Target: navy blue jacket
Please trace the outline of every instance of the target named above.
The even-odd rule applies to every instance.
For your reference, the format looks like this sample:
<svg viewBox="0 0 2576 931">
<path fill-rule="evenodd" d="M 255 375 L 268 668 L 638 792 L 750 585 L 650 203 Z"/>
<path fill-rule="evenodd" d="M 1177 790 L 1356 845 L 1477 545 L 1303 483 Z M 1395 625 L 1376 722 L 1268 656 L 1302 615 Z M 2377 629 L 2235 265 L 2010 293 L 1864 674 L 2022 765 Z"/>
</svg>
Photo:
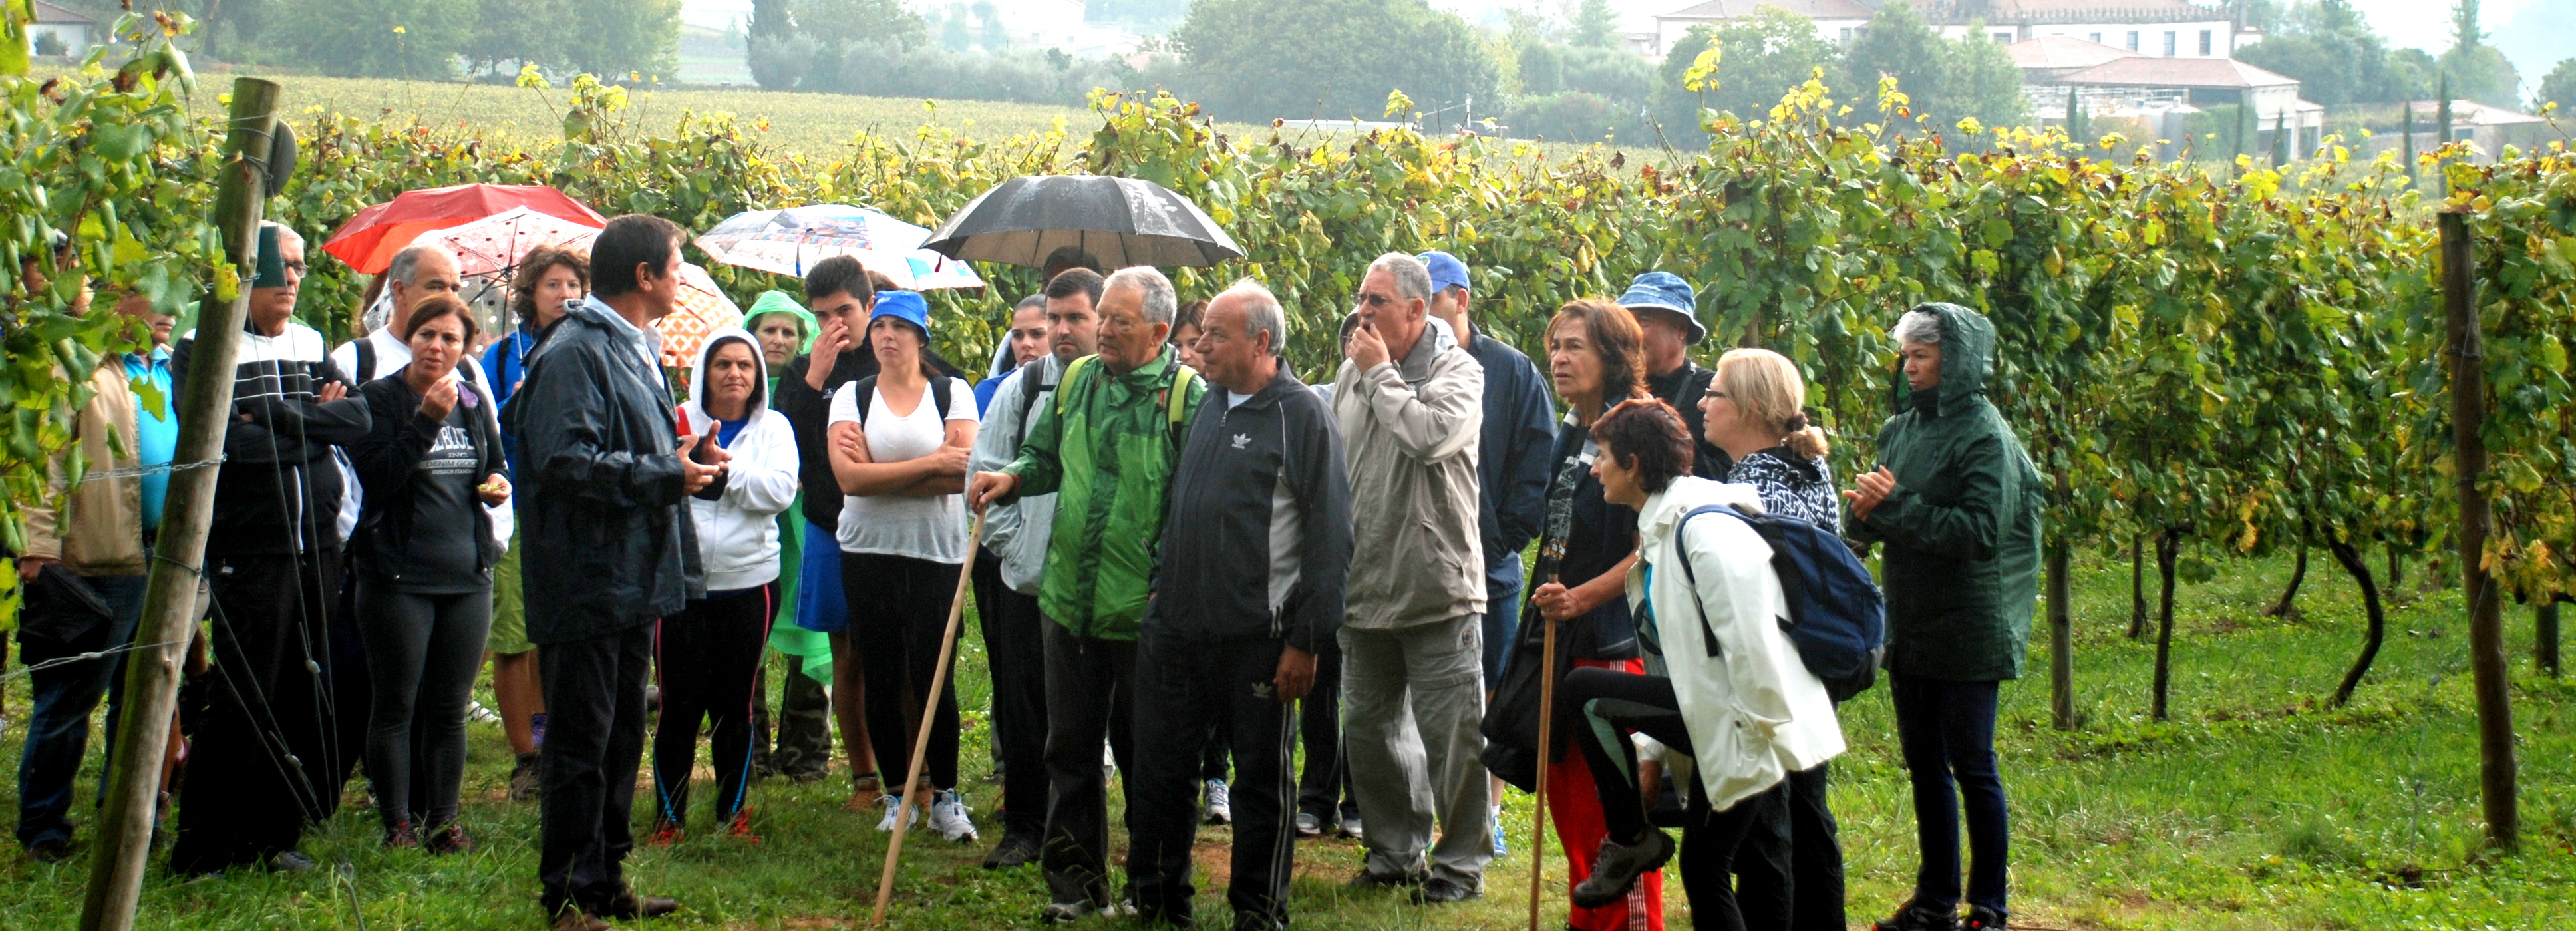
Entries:
<svg viewBox="0 0 2576 931">
<path fill-rule="evenodd" d="M 1506 557 L 1516 558 L 1543 529 L 1556 414 L 1552 384 L 1522 352 L 1481 333 L 1475 333 L 1467 350 L 1484 368 L 1483 422 L 1479 454 L 1481 496 L 1479 520 L 1483 551 L 1489 567 Z"/>
<path fill-rule="evenodd" d="M 1239 406 L 1228 406 L 1226 390 L 1214 385 L 1196 414 L 1170 483 L 1170 503 L 1160 542 L 1155 593 L 1140 624 L 1144 633 L 1201 642 L 1253 637 L 1277 639 L 1307 652 L 1318 652 L 1333 641 L 1345 613 L 1344 595 L 1352 542 L 1351 497 L 1340 433 L 1328 405 L 1283 366 L 1271 382 Z M 1272 551 L 1291 513 L 1299 530 L 1294 554 Z"/>
</svg>

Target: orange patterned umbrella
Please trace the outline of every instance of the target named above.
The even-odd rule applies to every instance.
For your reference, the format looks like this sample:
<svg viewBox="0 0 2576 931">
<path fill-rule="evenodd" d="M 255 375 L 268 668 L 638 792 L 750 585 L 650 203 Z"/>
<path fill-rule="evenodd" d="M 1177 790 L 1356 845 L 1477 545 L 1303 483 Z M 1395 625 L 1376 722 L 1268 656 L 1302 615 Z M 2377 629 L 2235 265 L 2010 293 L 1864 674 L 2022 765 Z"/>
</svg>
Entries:
<svg viewBox="0 0 2576 931">
<path fill-rule="evenodd" d="M 654 324 L 663 337 L 662 360 L 665 367 L 686 368 L 694 364 L 696 355 L 708 335 L 718 328 L 740 325 L 745 317 L 738 306 L 722 292 L 704 268 L 694 264 L 682 263 L 680 296 L 675 311 Z"/>
</svg>

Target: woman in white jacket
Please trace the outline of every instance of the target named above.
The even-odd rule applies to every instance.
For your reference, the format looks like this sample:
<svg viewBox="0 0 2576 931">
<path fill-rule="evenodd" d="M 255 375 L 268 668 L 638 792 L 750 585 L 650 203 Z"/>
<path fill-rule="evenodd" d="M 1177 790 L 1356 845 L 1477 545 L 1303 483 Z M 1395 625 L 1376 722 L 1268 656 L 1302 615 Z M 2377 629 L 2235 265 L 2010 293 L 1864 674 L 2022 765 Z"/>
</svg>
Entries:
<svg viewBox="0 0 2576 931">
<path fill-rule="evenodd" d="M 661 702 L 652 754 L 660 807 L 650 842 L 661 846 L 678 840 L 683 834 L 700 719 L 710 722 L 717 789 L 716 820 L 737 836 L 751 836 L 744 794 L 752 763 L 751 715 L 754 685 L 771 618 L 776 615 L 780 549 L 776 516 L 796 501 L 799 461 L 794 433 L 785 416 L 768 410 L 762 352 L 755 336 L 729 326 L 712 333 L 700 351 L 690 382 L 691 400 L 679 408 L 681 432 L 703 437 L 690 456 L 725 469 L 689 502 L 705 570 L 705 594 L 660 624 L 656 643 Z"/>
<path fill-rule="evenodd" d="M 1608 501 L 1637 510 L 1641 560 L 1626 584 L 1649 674 L 1641 677 L 1578 670 L 1561 685 L 1562 713 L 1584 713 L 1574 731 L 1593 770 L 1610 832 L 1610 845 L 1591 879 L 1574 889 L 1575 904 L 1621 896 L 1640 874 L 1660 867 L 1675 851 L 1671 840 L 1646 822 L 1636 776 L 1639 749 L 1626 735 L 1637 734 L 1645 752 L 1660 756 L 1689 796 L 1679 868 L 1696 928 L 1744 928 L 1729 880 L 1730 866 L 1753 818 L 1788 773 L 1818 766 L 1845 748 L 1825 686 L 1806 668 L 1779 622 L 1789 611 L 1766 543 L 1747 523 L 1719 514 L 1684 520 L 1696 508 L 1719 504 L 1758 514 L 1762 501 L 1753 486 L 1716 483 L 1691 476 L 1694 445 L 1678 412 L 1659 400 L 1625 402 L 1595 422 L 1594 433 L 1603 450 L 1595 465 Z"/>
</svg>

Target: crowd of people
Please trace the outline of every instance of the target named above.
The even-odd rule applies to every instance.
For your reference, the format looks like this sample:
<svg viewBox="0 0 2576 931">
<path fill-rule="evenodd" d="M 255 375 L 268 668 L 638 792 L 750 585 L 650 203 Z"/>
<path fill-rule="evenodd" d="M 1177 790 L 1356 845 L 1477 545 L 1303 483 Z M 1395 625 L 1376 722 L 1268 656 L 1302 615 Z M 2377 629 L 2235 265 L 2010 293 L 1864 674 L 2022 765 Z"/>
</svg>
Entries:
<svg viewBox="0 0 2576 931">
<path fill-rule="evenodd" d="M 1649 271 L 1615 299 L 1572 300 L 1553 312 L 1539 362 L 1478 329 L 1474 270 L 1447 252 L 1381 255 L 1360 279 L 1330 383 L 1308 385 L 1287 365 L 1291 315 L 1254 279 L 1186 304 L 1162 272 L 1057 253 L 976 380 L 937 353 L 929 304 L 844 256 L 808 266 L 799 296 L 773 290 L 670 370 L 656 325 L 679 300 L 682 229 L 652 216 L 613 218 L 587 252 L 539 249 L 513 275 L 508 332 L 487 337 L 439 246 L 404 248 L 367 298 L 381 324 L 338 350 L 294 319 L 306 256 L 292 229 L 263 226 L 204 560 L 207 617 L 174 738 L 172 871 L 311 870 L 300 836 L 334 812 L 361 764 L 386 846 L 450 855 L 475 846 L 459 805 L 474 684 L 485 665 L 515 765 L 508 794 L 540 802 L 539 901 L 552 928 L 586 931 L 679 908 L 627 882 L 639 771 L 651 746 L 650 845 L 686 842 L 702 727 L 709 733 L 714 833 L 758 840 L 748 786 L 763 775 L 822 779 L 836 732 L 853 810 L 965 845 L 998 828 L 985 868 L 1039 867 L 1051 923 L 1107 914 L 1194 927 L 1192 844 L 1202 823 L 1231 824 L 1230 925 L 1285 929 L 1298 838 L 1357 837 L 1366 857 L 1349 886 L 1433 906 L 1486 896 L 1488 864 L 1510 851 L 1500 829 L 1501 785 L 1545 782 L 1571 888 L 1570 929 L 1662 929 L 1672 859 L 1697 928 L 1843 929 L 1847 896 L 1827 770 L 1846 746 L 1832 691 L 1789 628 L 1802 609 L 1770 527 L 1783 522 L 1878 555 L 1886 631 L 1882 662 L 1914 798 L 1921 870 L 1884 931 L 2005 927 L 2008 817 L 1992 744 L 1998 683 L 2019 677 L 2035 595 L 2040 491 L 2034 468 L 1984 392 L 1996 334 L 1973 310 L 1926 303 L 1894 322 L 1904 376 L 1870 468 L 1841 484 L 1794 362 L 1752 347 L 1691 361 L 1708 334 L 1689 282 Z M 75 439 L 111 476 L 70 486 L 62 508 L 36 508 L 17 566 L 30 591 L 20 655 L 32 665 L 132 640 L 176 434 L 169 387 L 205 359 L 142 294 L 114 296 L 155 348 L 99 367 Z M 115 653 L 41 668 L 20 780 L 19 842 L 38 861 L 69 856 L 71 798 L 92 711 L 123 679 Z M 964 572 L 988 661 L 996 806 L 979 818 L 961 781 L 962 717 L 942 638 Z M 1112 864 L 1110 779 L 1123 784 L 1126 863 Z M 770 708 L 771 651 L 787 678 Z"/>
</svg>

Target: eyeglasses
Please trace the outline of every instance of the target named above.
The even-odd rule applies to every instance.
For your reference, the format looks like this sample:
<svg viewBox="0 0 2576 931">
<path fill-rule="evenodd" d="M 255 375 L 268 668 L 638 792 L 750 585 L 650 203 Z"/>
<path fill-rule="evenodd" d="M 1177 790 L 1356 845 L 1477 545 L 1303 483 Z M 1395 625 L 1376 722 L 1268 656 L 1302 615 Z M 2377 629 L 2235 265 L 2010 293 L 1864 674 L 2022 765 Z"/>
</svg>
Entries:
<svg viewBox="0 0 2576 931">
<path fill-rule="evenodd" d="M 1364 293 L 1358 296 L 1358 303 L 1373 309 L 1382 309 L 1394 303 L 1395 300 L 1384 295 Z"/>
<path fill-rule="evenodd" d="M 306 276 L 309 272 L 309 264 L 302 261 L 284 262 L 283 269 L 299 276 Z"/>
</svg>

